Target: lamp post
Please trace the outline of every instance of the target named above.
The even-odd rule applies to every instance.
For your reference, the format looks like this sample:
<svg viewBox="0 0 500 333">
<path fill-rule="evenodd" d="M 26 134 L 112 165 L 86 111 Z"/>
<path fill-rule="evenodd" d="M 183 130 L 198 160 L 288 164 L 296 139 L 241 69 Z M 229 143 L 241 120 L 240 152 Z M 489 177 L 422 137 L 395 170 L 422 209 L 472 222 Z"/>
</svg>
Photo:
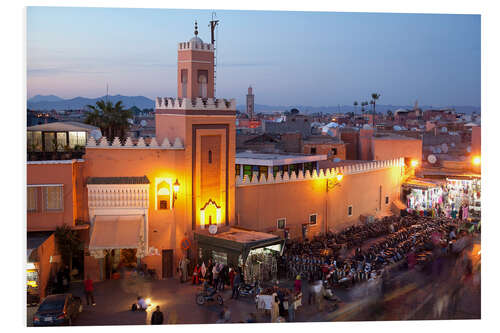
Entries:
<svg viewBox="0 0 500 333">
<path fill-rule="evenodd" d="M 180 187 L 180 184 L 177 178 L 175 182 L 173 185 L 173 195 L 172 208 L 174 208 L 175 200 L 177 199 L 177 195 L 179 191 Z"/>
</svg>

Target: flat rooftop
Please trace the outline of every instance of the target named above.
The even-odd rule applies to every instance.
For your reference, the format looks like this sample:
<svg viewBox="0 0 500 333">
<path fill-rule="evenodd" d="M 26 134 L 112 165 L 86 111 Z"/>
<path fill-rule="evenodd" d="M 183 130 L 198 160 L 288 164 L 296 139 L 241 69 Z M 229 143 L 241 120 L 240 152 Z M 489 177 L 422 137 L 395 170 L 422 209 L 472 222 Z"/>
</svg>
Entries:
<svg viewBox="0 0 500 333">
<path fill-rule="evenodd" d="M 374 141 L 375 140 L 422 140 L 420 139 L 402 135 L 394 134 L 377 134 L 373 136 Z"/>
<path fill-rule="evenodd" d="M 279 238 L 278 236 L 271 234 L 255 231 L 236 228 L 231 228 L 228 230 L 211 236 L 217 238 L 240 243 L 250 243 L 258 241 L 268 240 L 272 239 Z"/>
<path fill-rule="evenodd" d="M 317 155 L 295 154 L 266 153 L 260 153 L 246 151 L 246 152 L 236 152 L 235 163 L 238 164 L 252 165 L 267 166 L 274 166 L 294 164 L 302 163 L 315 162 L 320 161 L 327 160 L 327 155 Z"/>
</svg>

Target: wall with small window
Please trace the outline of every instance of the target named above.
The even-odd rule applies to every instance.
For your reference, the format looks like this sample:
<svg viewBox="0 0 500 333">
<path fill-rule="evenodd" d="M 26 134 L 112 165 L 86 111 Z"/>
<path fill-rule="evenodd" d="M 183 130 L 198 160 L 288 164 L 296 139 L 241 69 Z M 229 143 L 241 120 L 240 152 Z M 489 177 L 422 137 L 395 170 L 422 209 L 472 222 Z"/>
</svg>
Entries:
<svg viewBox="0 0 500 333">
<path fill-rule="evenodd" d="M 308 238 L 323 232 L 327 229 L 333 231 L 339 231 L 347 226 L 359 223 L 360 215 L 374 216 L 380 213 L 390 213 L 390 204 L 384 205 L 385 200 L 398 197 L 402 179 L 399 167 L 344 175 L 340 185 L 326 192 L 326 179 L 318 179 L 268 184 L 236 186 L 236 207 L 240 227 L 266 232 L 270 232 L 283 236 L 282 224 L 278 223 L 279 219 L 286 217 L 285 229 L 289 230 L 290 238 L 301 238 L 303 225 L 306 229 Z M 380 202 L 379 197 L 382 201 L 382 207 L 380 210 Z M 383 190 L 381 198 L 380 185 Z"/>
<path fill-rule="evenodd" d="M 27 165 L 27 184 L 26 188 L 27 202 L 27 227 L 28 231 L 36 231 L 53 230 L 58 226 L 65 224 L 73 226 L 81 213 L 79 215 L 79 202 L 84 200 L 81 199 L 81 193 L 77 193 L 76 183 L 79 182 L 83 183 L 79 169 L 84 162 L 70 161 L 54 161 L 54 163 L 47 164 L 43 161 L 30 161 Z"/>
</svg>

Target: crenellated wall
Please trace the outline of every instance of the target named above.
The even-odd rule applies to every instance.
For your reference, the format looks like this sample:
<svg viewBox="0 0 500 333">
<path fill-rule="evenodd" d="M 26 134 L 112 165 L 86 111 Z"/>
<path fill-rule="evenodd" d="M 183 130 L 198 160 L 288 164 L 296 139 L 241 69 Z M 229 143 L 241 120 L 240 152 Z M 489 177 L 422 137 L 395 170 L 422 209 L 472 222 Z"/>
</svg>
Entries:
<svg viewBox="0 0 500 333">
<path fill-rule="evenodd" d="M 235 182 L 237 186 L 246 186 L 268 184 L 282 183 L 318 179 L 327 179 L 335 176 L 339 174 L 346 175 L 369 172 L 378 170 L 397 167 L 399 168 L 404 167 L 404 158 L 399 158 L 395 159 L 369 162 L 363 162 L 335 168 L 328 169 L 320 169 L 319 173 L 315 170 L 313 170 L 312 175 L 309 170 L 293 172 L 286 172 L 282 175 L 278 173 L 275 178 L 272 174 L 266 176 L 263 173 L 259 179 L 256 171 L 251 179 L 246 174 L 244 177 L 236 176 Z"/>
<path fill-rule="evenodd" d="M 353 165 L 323 170 L 313 172 L 285 173 L 276 177 L 268 177 L 236 178 L 236 200 L 237 224 L 242 227 L 254 230 L 273 233 L 283 237 L 285 231 L 277 229 L 277 219 L 285 218 L 290 238 L 302 238 L 302 225 L 307 224 L 308 238 L 326 231 L 336 231 L 345 227 L 359 222 L 360 215 L 382 216 L 390 214 L 391 203 L 399 199 L 404 170 L 404 160 L 400 158 L 392 160 L 371 162 L 361 162 Z M 316 215 L 316 224 L 308 225 L 311 215 Z M 344 178 L 339 182 L 335 181 L 337 174 L 342 174 Z M 328 180 L 333 180 L 334 186 L 327 187 Z M 348 207 L 352 207 L 350 215 Z"/>
<path fill-rule="evenodd" d="M 97 141 L 91 136 L 87 143 L 86 148 L 113 148 L 111 149 L 120 148 L 137 148 L 142 149 L 146 148 L 159 149 L 184 149 L 182 141 L 179 137 L 176 137 L 173 146 L 167 137 L 164 138 L 162 143 L 160 146 L 154 137 L 150 141 L 148 145 L 144 139 L 145 138 L 140 137 L 135 144 L 130 137 L 127 138 L 124 144 L 121 143 L 118 137 L 115 137 L 111 144 L 111 145 L 106 137 L 103 137 Z"/>
<path fill-rule="evenodd" d="M 228 99 L 221 99 L 207 98 L 203 99 L 198 97 L 198 98 L 166 98 L 157 97 L 156 102 L 155 109 L 169 109 L 176 110 L 180 109 L 187 110 L 219 110 L 236 111 L 236 100 L 234 99 L 226 100 Z"/>
<path fill-rule="evenodd" d="M 182 42 L 178 43 L 178 49 L 179 51 L 188 50 L 205 51 L 209 51 L 213 52 L 214 48 L 213 44 L 196 42 L 192 41 L 194 42 Z"/>
</svg>

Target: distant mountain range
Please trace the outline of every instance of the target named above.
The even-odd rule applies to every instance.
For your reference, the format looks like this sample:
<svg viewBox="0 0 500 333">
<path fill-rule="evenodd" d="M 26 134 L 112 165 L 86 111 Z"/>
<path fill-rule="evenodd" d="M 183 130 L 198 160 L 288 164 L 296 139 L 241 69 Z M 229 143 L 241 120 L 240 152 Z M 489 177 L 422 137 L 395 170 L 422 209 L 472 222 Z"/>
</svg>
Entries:
<svg viewBox="0 0 500 333">
<path fill-rule="evenodd" d="M 64 99 L 54 95 L 37 95 L 27 100 L 28 108 L 34 110 L 76 110 L 85 108 L 88 105 L 94 105 L 99 99 L 106 99 L 106 95 L 96 98 L 77 97 L 70 99 Z M 296 108 L 303 114 L 320 113 L 343 113 L 355 111 L 354 105 L 324 106 L 315 107 L 299 105 L 279 106 L 255 104 L 255 113 L 264 112 L 284 111 Z M 129 108 L 135 106 L 140 109 L 150 109 L 155 107 L 155 101 L 143 96 L 134 96 L 114 95 L 107 97 L 111 102 L 115 103 L 120 100 L 123 102 L 125 108 Z M 376 111 L 385 113 L 388 110 L 394 111 L 398 109 L 412 109 L 414 105 L 394 105 L 376 104 Z M 465 113 L 480 112 L 480 107 L 470 106 L 446 106 L 454 109 L 458 112 Z M 434 108 L 444 108 L 440 107 L 425 105 L 418 106 L 423 110 Z M 237 109 L 244 113 L 246 109 L 246 105 L 237 105 Z M 355 110 L 359 113 L 361 109 L 359 106 Z"/>
<path fill-rule="evenodd" d="M 95 98 L 76 97 L 71 99 L 63 99 L 54 95 L 37 95 L 27 100 L 27 104 L 28 108 L 34 110 L 77 110 L 85 108 L 88 105 L 94 105 L 99 100 L 106 99 L 106 96 Z M 141 96 L 132 96 L 115 95 L 111 96 L 107 96 L 108 100 L 114 103 L 120 100 L 123 102 L 125 108 L 127 109 L 135 106 L 140 109 L 149 109 L 154 108 L 155 102 L 147 97 Z"/>
</svg>

